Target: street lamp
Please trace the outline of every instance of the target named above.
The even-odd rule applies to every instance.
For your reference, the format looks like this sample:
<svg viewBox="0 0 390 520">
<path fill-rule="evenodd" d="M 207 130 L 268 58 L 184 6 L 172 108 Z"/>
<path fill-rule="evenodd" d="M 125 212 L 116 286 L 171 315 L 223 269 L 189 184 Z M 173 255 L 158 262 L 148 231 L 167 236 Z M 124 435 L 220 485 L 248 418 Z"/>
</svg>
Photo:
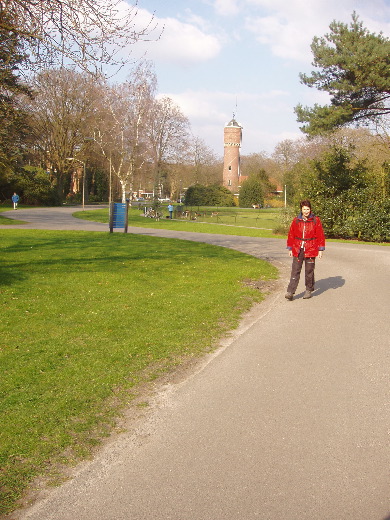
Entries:
<svg viewBox="0 0 390 520">
<path fill-rule="evenodd" d="M 84 212 L 85 204 L 85 188 L 86 168 L 86 163 L 76 158 L 70 157 L 67 158 L 67 160 L 72 161 L 76 161 L 83 165 L 83 173 L 82 192 L 82 206 Z"/>
</svg>

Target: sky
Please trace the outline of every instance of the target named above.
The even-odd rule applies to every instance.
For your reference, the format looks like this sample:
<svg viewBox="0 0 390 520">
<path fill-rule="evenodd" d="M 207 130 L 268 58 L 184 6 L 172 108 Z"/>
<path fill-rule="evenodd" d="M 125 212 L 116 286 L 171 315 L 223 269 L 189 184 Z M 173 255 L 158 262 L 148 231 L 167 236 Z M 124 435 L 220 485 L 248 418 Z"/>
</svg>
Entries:
<svg viewBox="0 0 390 520">
<path fill-rule="evenodd" d="M 173 98 L 190 122 L 193 135 L 201 138 L 218 157 L 223 157 L 223 128 L 234 116 L 243 128 L 242 155 L 264 152 L 271 155 L 278 143 L 286 139 L 296 139 L 303 136 L 293 108 L 299 103 L 310 106 L 315 103 L 326 104 L 329 100 L 328 95 L 301 84 L 298 73 L 309 73 L 314 70 L 310 45 L 314 36 L 322 36 L 329 32 L 329 24 L 334 20 L 349 24 L 354 10 L 369 31 L 390 36 L 390 0 L 138 0 L 137 14 L 134 20 L 137 27 L 145 27 L 153 16 L 149 41 L 135 43 L 130 50 L 134 58 L 142 56 L 153 62 L 158 82 L 158 95 Z"/>
</svg>

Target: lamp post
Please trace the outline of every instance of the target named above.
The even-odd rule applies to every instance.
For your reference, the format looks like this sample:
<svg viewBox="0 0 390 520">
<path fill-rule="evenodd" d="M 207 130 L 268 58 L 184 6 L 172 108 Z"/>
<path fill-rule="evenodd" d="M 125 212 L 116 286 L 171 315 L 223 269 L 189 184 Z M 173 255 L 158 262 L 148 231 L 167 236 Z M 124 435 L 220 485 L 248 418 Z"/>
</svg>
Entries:
<svg viewBox="0 0 390 520">
<path fill-rule="evenodd" d="M 67 160 L 72 161 L 76 161 L 83 165 L 83 173 L 82 192 L 82 206 L 84 212 L 85 204 L 85 188 L 86 168 L 86 163 L 76 158 L 70 157 L 67 158 Z"/>
</svg>

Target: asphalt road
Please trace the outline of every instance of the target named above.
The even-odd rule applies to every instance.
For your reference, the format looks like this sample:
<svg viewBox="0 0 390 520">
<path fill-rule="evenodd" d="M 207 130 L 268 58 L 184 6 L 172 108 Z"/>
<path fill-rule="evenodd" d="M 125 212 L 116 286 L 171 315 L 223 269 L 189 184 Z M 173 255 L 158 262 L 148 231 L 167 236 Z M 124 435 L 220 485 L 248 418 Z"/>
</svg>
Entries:
<svg viewBox="0 0 390 520">
<path fill-rule="evenodd" d="M 69 481 L 49 492 L 28 509 L 14 513 L 11 517 L 16 520 L 278 520 L 390 520 L 390 466 L 389 353 L 390 247 L 328 243 L 323 259 L 318 261 L 316 269 L 317 288 L 311 300 L 303 300 L 302 280 L 294 302 L 283 299 L 290 263 L 282 240 L 170 232 L 129 227 L 130 232 L 181 238 L 211 243 L 237 249 L 274 262 L 281 269 L 281 282 L 270 296 L 247 316 L 239 330 L 221 348 L 193 370 L 159 388 L 147 411 L 136 419 L 129 414 L 127 431 L 113 437 L 92 461 L 81 464 Z M 11 215 L 31 222 L 23 228 L 108 230 L 107 226 L 72 219 L 69 208 L 21 210 Z"/>
</svg>

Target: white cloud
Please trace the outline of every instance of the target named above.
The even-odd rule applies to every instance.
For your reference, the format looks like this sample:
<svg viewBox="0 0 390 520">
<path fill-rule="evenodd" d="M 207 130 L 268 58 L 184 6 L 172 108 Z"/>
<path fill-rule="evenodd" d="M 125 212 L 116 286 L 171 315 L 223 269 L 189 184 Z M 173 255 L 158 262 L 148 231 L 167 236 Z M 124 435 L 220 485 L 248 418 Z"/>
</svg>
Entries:
<svg viewBox="0 0 390 520">
<path fill-rule="evenodd" d="M 233 16 L 238 14 L 240 10 L 240 8 L 237 0 L 215 0 L 214 3 L 214 7 L 217 14 L 221 16 Z"/>
<path fill-rule="evenodd" d="M 248 30 L 255 34 L 257 41 L 270 46 L 274 55 L 287 59 L 302 60 L 306 61 L 310 56 L 310 44 L 312 37 L 307 34 L 294 24 L 287 23 L 275 16 L 268 16 L 249 19 L 245 22 Z"/>
<path fill-rule="evenodd" d="M 190 24 L 197 26 L 202 29 L 209 29 L 210 25 L 209 21 L 205 20 L 203 17 L 198 15 L 194 13 L 189 9 L 188 8 L 184 10 L 184 14 L 180 17 L 185 23 Z"/>
<path fill-rule="evenodd" d="M 220 92 L 214 92 L 185 90 L 187 91 L 179 93 L 169 93 L 161 94 L 169 97 L 175 101 L 180 107 L 183 113 L 189 118 L 193 120 L 197 119 L 209 122 L 216 121 L 220 121 L 224 119 L 224 112 L 219 109 L 219 107 L 224 105 L 226 100 L 232 98 L 231 94 Z"/>
<path fill-rule="evenodd" d="M 221 43 L 218 36 L 212 34 L 208 34 L 197 26 L 201 24 L 200 17 L 192 18 L 192 23 L 183 22 L 171 17 L 163 18 L 154 17 L 154 21 L 156 28 L 152 30 L 148 41 L 144 42 L 138 41 L 134 49 L 135 57 L 141 56 L 146 53 L 146 58 L 152 60 L 175 65 L 185 66 L 210 60 L 216 57 L 221 50 Z M 151 13 L 142 9 L 138 9 L 136 19 L 137 27 L 145 27 L 150 21 L 151 17 Z"/>
<path fill-rule="evenodd" d="M 231 119 L 232 113 L 226 111 L 226 107 L 232 107 L 233 110 L 238 103 L 238 111 L 240 114 L 240 108 L 248 105 L 257 112 L 260 110 L 271 113 L 279 109 L 281 101 L 285 107 L 285 99 L 289 94 L 282 90 L 272 90 L 268 92 L 258 93 L 254 93 L 240 92 L 236 94 L 224 91 L 187 90 L 180 93 L 171 93 L 167 92 L 159 94 L 161 97 L 167 96 L 174 100 L 180 107 L 183 113 L 192 120 L 201 120 L 209 124 L 218 123 L 223 125 Z"/>
<path fill-rule="evenodd" d="M 250 0 L 246 0 L 248 5 L 253 9 L 250 16 L 245 17 L 246 27 L 255 37 L 257 41 L 270 47 L 274 56 L 301 61 L 311 61 L 310 43 L 315 35 L 322 36 L 329 31 L 329 24 L 334 20 L 350 24 L 352 12 L 356 11 L 365 26 L 371 31 L 389 33 L 390 10 L 385 0 L 373 0 L 368 3 L 364 0 Z M 371 17 L 375 14 L 376 20 Z"/>
</svg>

